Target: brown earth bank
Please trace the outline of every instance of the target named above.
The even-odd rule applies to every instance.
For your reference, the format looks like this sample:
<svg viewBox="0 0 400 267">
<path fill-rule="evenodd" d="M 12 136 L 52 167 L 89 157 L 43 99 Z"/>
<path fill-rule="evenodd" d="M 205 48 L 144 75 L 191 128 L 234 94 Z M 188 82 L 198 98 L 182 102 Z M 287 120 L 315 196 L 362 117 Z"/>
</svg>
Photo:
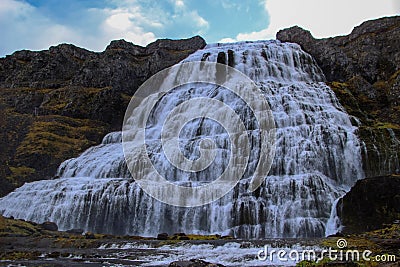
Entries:
<svg viewBox="0 0 400 267">
<path fill-rule="evenodd" d="M 120 130 L 126 107 L 135 91 L 147 78 L 161 70 L 177 63 L 195 51 L 205 46 L 205 42 L 200 36 L 182 40 L 158 40 L 145 47 L 138 46 L 123 40 L 112 41 L 103 52 L 93 52 L 68 44 L 61 44 L 44 51 L 18 51 L 0 60 L 0 130 L 0 197 L 27 182 L 52 178 L 61 162 L 69 158 L 77 156 L 89 147 L 100 143 L 105 134 L 112 131 Z"/>
</svg>

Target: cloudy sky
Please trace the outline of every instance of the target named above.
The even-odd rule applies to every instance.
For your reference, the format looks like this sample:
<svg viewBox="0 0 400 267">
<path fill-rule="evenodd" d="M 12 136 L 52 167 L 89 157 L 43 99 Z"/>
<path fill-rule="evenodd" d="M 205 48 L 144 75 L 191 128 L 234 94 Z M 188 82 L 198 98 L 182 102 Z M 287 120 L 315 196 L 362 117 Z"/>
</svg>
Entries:
<svg viewBox="0 0 400 267">
<path fill-rule="evenodd" d="M 277 30 L 294 25 L 298 25 L 311 31 L 315 37 L 323 37 L 348 34 L 353 27 L 368 19 L 400 14 L 400 0 L 160 0 L 156 1 L 146 0 L 71 0 L 67 1 L 55 0 L 0 0 L 0 57 L 21 49 L 41 50 L 60 43 L 70 43 L 95 51 L 102 51 L 111 40 L 123 38 L 136 44 L 145 45 L 159 38 L 177 39 L 200 35 L 209 43 L 242 40 L 274 39 Z"/>
</svg>

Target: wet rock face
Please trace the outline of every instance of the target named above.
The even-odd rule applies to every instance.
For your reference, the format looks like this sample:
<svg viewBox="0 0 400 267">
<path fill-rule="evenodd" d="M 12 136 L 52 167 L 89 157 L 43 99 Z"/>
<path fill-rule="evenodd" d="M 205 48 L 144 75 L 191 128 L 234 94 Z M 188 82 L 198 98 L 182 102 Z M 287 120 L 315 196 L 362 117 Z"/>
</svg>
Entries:
<svg viewBox="0 0 400 267">
<path fill-rule="evenodd" d="M 277 33 L 277 39 L 284 42 L 292 42 L 300 44 L 304 50 L 314 56 L 314 57 L 324 72 L 328 81 L 339 81 L 343 82 L 357 75 L 361 76 L 371 84 L 379 80 L 388 80 L 400 67 L 400 44 L 398 40 L 400 33 L 400 16 L 394 17 L 384 18 L 365 22 L 355 28 L 350 35 L 323 39 L 316 39 L 312 37 L 311 33 L 297 26 L 287 29 L 282 30 Z"/>
<path fill-rule="evenodd" d="M 339 202 L 337 208 L 338 214 L 344 226 L 343 232 L 347 234 L 354 233 L 358 233 L 383 228 L 384 224 L 390 224 L 400 219 L 400 175 L 395 176 L 387 176 L 370 178 L 359 180 L 351 190 Z"/>
</svg>

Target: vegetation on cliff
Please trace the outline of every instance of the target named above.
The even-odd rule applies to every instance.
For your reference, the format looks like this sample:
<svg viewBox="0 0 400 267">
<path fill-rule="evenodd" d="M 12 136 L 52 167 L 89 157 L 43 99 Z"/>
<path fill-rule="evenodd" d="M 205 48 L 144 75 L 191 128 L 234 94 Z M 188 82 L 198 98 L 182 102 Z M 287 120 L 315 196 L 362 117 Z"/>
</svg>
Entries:
<svg viewBox="0 0 400 267">
<path fill-rule="evenodd" d="M 103 136 L 109 132 L 120 130 L 126 107 L 136 89 L 149 77 L 160 70 L 175 64 L 195 51 L 205 46 L 205 41 L 199 36 L 183 40 L 158 40 L 144 48 L 122 40 L 112 41 L 105 51 L 96 53 L 67 44 L 62 44 L 43 51 L 18 51 L 11 55 L 0 59 L 0 111 L 3 115 L 0 119 L 1 126 L 0 137 L 0 197 L 26 182 L 54 177 L 59 164 L 66 159 L 77 156 L 83 151 L 93 145 L 100 143 Z"/>
</svg>

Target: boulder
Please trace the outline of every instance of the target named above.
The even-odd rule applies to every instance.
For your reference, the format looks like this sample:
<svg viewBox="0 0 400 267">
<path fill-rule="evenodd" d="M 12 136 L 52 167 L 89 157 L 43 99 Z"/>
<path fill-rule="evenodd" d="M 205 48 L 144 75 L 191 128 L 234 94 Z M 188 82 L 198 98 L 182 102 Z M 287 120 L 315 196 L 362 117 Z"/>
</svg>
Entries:
<svg viewBox="0 0 400 267">
<path fill-rule="evenodd" d="M 168 240 L 169 235 L 166 233 L 161 233 L 157 235 L 157 240 Z"/>
<path fill-rule="evenodd" d="M 47 221 L 39 225 L 40 227 L 41 228 L 45 230 L 52 231 L 58 231 L 58 227 L 56 223 Z"/>
<path fill-rule="evenodd" d="M 224 267 L 224 265 L 212 263 L 197 259 L 192 259 L 188 261 L 175 261 L 169 264 L 169 267 Z"/>
<path fill-rule="evenodd" d="M 69 229 L 71 230 L 67 230 L 66 232 L 71 234 L 82 235 L 82 233 L 85 231 L 82 229 Z"/>
<path fill-rule="evenodd" d="M 361 233 L 362 232 L 383 228 L 385 225 L 390 224 L 397 220 L 400 220 L 400 176 L 387 176 L 368 178 L 359 180 L 343 198 L 339 200 L 337 207 L 337 213 L 344 227 L 343 232 L 345 234 Z"/>
<path fill-rule="evenodd" d="M 95 239 L 95 237 L 94 233 L 90 232 L 86 232 L 85 235 L 85 239 Z"/>
</svg>

